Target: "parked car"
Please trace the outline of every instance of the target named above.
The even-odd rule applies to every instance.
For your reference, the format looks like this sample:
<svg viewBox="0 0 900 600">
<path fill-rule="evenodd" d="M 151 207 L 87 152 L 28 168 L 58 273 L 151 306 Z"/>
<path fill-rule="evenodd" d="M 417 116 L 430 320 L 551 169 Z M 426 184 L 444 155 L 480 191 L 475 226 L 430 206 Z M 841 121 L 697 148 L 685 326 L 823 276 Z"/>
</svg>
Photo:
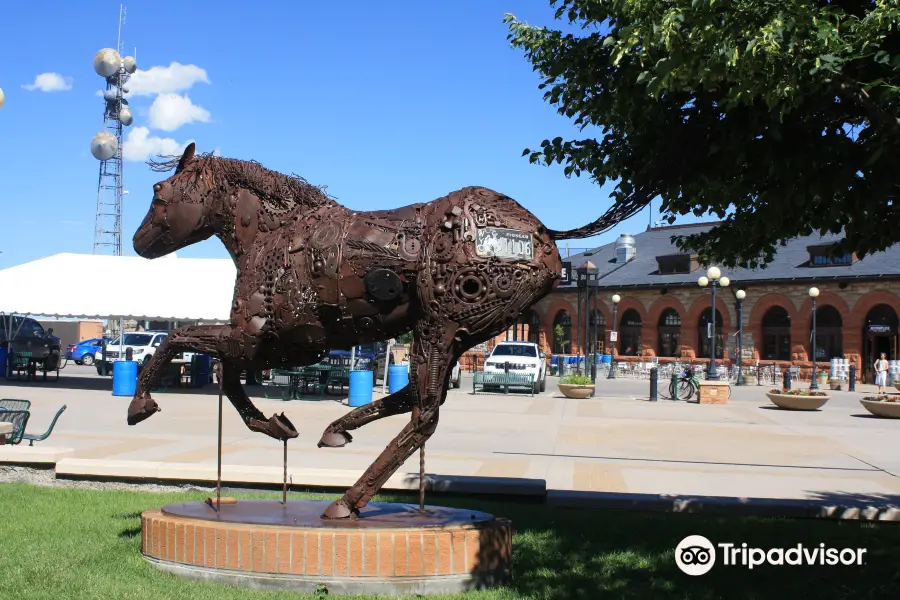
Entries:
<svg viewBox="0 0 900 600">
<path fill-rule="evenodd" d="M 56 371 L 61 361 L 61 339 L 52 335 L 52 328 L 45 332 L 43 328 L 35 319 L 27 317 L 0 315 L 0 346 L 6 347 L 9 353 L 32 359 L 43 371 Z"/>
<path fill-rule="evenodd" d="M 76 344 L 69 345 L 66 352 L 66 358 L 75 362 L 76 364 L 90 366 L 94 364 L 94 357 L 97 350 L 101 347 L 104 342 L 108 344 L 113 340 L 110 338 L 94 338 L 81 341 Z"/>
<path fill-rule="evenodd" d="M 536 344 L 529 342 L 505 341 L 497 344 L 484 362 L 484 373 L 500 373 L 505 372 L 508 362 L 509 373 L 532 375 L 534 383 L 534 392 L 545 391 L 546 387 L 546 363 L 545 356 Z"/>
<path fill-rule="evenodd" d="M 168 331 L 145 331 L 141 332 L 126 333 L 123 339 L 117 338 L 106 345 L 106 360 L 104 361 L 102 354 L 102 346 L 95 351 L 94 361 L 98 374 L 112 374 L 112 363 L 121 360 L 125 360 L 128 348 L 132 348 L 132 359 L 138 362 L 140 367 L 146 366 L 154 355 L 157 349 L 168 336 Z M 187 352 L 180 354 L 175 358 L 190 361 L 194 353 Z"/>
</svg>

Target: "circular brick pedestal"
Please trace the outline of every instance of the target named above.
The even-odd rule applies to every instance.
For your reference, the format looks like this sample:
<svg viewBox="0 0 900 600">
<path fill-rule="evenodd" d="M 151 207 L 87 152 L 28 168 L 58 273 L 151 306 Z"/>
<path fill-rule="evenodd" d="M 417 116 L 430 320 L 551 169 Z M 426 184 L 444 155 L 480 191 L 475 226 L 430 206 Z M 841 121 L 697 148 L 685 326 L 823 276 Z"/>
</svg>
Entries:
<svg viewBox="0 0 900 600">
<path fill-rule="evenodd" d="M 320 516 L 330 503 L 326 501 L 289 501 L 286 506 L 274 500 L 239 500 L 233 504 L 223 504 L 219 513 L 203 502 L 175 504 L 142 513 L 142 555 L 158 568 L 181 575 L 262 589 L 314 590 L 322 585 L 335 594 L 423 594 L 452 593 L 507 584 L 511 576 L 511 523 L 483 512 L 428 506 L 423 514 L 413 505 L 374 502 L 363 509 L 357 521 L 322 520 Z"/>
</svg>

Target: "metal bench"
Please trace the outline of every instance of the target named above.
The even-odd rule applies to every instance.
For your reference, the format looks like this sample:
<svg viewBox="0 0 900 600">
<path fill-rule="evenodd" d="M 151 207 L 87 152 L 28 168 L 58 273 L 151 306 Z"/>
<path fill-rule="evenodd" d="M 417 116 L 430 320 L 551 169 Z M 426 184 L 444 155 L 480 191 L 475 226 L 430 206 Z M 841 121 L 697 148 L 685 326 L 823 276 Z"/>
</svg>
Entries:
<svg viewBox="0 0 900 600">
<path fill-rule="evenodd" d="M 473 394 L 484 393 L 489 393 L 486 388 L 489 387 L 503 387 L 504 394 L 508 394 L 511 387 L 516 388 L 526 388 L 530 396 L 534 396 L 535 383 L 532 375 L 508 373 L 487 373 L 483 372 L 474 372 L 473 383 Z"/>
<path fill-rule="evenodd" d="M 17 399 L 0 399 L 0 410 L 22 410 L 26 411 L 30 410 L 31 403 L 29 400 Z"/>
<path fill-rule="evenodd" d="M 18 445 L 21 441 L 31 412 L 27 410 L 0 410 L 0 421 L 12 423 L 13 427 L 12 433 L 6 435 L 5 444 Z"/>
<path fill-rule="evenodd" d="M 34 441 L 42 441 L 50 436 L 60 416 L 66 409 L 68 405 L 63 405 L 53 418 L 47 430 L 42 434 L 32 434 L 24 433 L 21 439 L 29 441 L 29 446 L 33 446 Z"/>
</svg>

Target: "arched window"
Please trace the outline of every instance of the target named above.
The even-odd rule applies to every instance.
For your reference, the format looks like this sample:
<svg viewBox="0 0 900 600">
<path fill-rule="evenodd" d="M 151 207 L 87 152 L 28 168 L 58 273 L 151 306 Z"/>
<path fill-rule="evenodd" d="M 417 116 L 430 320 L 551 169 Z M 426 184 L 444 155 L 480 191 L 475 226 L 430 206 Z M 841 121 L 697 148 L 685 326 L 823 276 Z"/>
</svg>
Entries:
<svg viewBox="0 0 900 600">
<path fill-rule="evenodd" d="M 540 345 L 540 317 L 537 312 L 532 310 L 528 316 L 527 325 L 527 339 L 524 335 L 523 338 L 532 343 Z"/>
<path fill-rule="evenodd" d="M 641 339 L 642 319 L 638 312 L 634 309 L 628 309 L 623 314 L 620 320 L 620 331 L 618 337 L 618 344 L 619 354 L 625 356 L 639 356 L 641 353 Z"/>
<path fill-rule="evenodd" d="M 658 355 L 662 357 L 673 357 L 680 356 L 680 350 L 681 342 L 680 337 L 682 324 L 680 315 L 675 309 L 669 308 L 664 311 L 661 315 L 658 324 L 658 338 L 659 340 Z"/>
<path fill-rule="evenodd" d="M 768 360 L 790 360 L 790 318 L 787 310 L 779 306 L 772 306 L 764 315 L 762 320 L 763 340 L 762 358 Z"/>
<path fill-rule="evenodd" d="M 816 308 L 816 361 L 829 361 L 833 358 L 841 358 L 843 353 L 842 346 L 842 318 L 838 310 L 834 306 L 827 305 Z"/>
<path fill-rule="evenodd" d="M 697 358 L 711 358 L 711 341 L 710 333 L 712 333 L 711 326 L 711 308 L 707 308 L 701 315 L 698 324 L 698 335 L 699 341 Z M 720 312 L 716 309 L 715 315 L 716 355 L 717 360 L 724 357 L 724 337 L 722 333 L 722 317 Z"/>
<path fill-rule="evenodd" d="M 566 354 L 571 352 L 572 341 L 571 334 L 572 323 L 570 314 L 564 310 L 560 310 L 556 315 L 554 320 L 553 335 L 553 354 Z"/>
<path fill-rule="evenodd" d="M 589 327 L 591 332 L 593 332 L 593 353 L 602 354 L 605 352 L 605 316 L 598 309 L 594 309 L 590 315 L 589 320 Z"/>
</svg>

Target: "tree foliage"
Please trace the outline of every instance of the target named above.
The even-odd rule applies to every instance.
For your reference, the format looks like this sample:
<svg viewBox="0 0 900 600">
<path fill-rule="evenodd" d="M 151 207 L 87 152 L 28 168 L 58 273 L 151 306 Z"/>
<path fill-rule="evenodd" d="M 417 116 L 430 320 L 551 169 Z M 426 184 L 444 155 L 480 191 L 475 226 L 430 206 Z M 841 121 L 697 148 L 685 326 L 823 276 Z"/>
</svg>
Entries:
<svg viewBox="0 0 900 600">
<path fill-rule="evenodd" d="M 860 257 L 884 249 L 900 240 L 900 221 L 895 201 L 899 179 L 900 124 L 896 115 L 900 90 L 900 1 L 890 0 L 550 0 L 558 18 L 582 27 L 578 35 L 526 24 L 507 14 L 510 39 L 541 75 L 545 99 L 582 128 L 600 127 L 600 138 L 543 140 L 540 150 L 524 150 L 533 163 L 563 163 L 566 176 L 587 174 L 599 184 L 617 182 L 611 194 L 620 213 L 632 215 L 659 196 L 664 217 L 672 224 L 678 215 L 716 214 L 723 222 L 705 233 L 677 238 L 677 245 L 725 265 L 758 266 L 771 261 L 778 244 L 802 234 L 845 232 L 839 252 L 856 251 Z M 589 227 L 565 232 L 582 237 L 597 232 Z"/>
</svg>

